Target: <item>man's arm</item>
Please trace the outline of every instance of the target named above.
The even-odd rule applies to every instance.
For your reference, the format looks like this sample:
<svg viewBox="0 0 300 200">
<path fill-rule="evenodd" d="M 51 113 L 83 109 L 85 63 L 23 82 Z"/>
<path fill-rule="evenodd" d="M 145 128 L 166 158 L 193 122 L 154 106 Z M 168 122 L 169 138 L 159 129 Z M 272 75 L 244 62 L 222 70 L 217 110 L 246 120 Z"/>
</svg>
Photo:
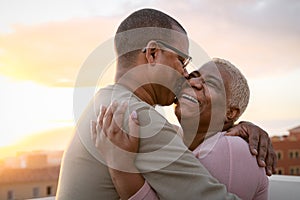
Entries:
<svg viewBox="0 0 300 200">
<path fill-rule="evenodd" d="M 261 167 L 265 167 L 266 173 L 269 176 L 276 172 L 277 157 L 274 149 L 273 148 L 272 143 L 266 131 L 265 131 L 251 122 L 242 121 L 237 125 L 228 130 L 228 133 L 225 135 L 232 136 L 239 136 L 245 139 L 249 144 L 249 148 L 252 155 L 256 155 L 258 165 Z"/>
</svg>

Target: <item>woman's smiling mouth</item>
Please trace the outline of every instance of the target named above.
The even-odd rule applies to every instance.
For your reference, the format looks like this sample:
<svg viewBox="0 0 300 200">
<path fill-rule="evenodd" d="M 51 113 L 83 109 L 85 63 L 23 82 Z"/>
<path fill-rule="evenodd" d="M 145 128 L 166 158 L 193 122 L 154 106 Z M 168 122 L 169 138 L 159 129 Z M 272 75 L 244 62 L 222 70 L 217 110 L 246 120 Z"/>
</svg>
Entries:
<svg viewBox="0 0 300 200">
<path fill-rule="evenodd" d="M 199 103 L 199 101 L 195 98 L 191 96 L 186 94 L 182 94 L 182 98 L 186 99 L 194 103 Z"/>
</svg>

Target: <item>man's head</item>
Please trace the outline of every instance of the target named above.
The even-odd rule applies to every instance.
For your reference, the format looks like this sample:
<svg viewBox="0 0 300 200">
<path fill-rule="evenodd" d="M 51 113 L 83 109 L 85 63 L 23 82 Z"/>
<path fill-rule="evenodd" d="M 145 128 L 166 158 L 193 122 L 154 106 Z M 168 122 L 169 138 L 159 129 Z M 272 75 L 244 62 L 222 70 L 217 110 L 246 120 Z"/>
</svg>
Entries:
<svg viewBox="0 0 300 200">
<path fill-rule="evenodd" d="M 188 48 L 189 44 L 186 32 L 182 26 L 174 19 L 165 13 L 152 9 L 143 9 L 135 12 L 130 15 L 120 24 L 115 37 L 115 47 L 118 58 L 117 61 L 117 67 L 116 82 L 123 78 L 126 81 L 134 79 L 142 88 L 151 88 L 156 96 L 152 97 L 156 101 L 153 103 L 164 105 L 171 104 L 174 100 L 175 95 L 174 94 L 177 86 L 176 81 L 183 76 L 188 76 L 188 75 L 185 69 L 185 65 L 189 59 L 188 52 Z M 144 67 L 141 69 L 137 69 L 137 67 Z"/>
<path fill-rule="evenodd" d="M 179 104 L 176 108 L 175 112 L 177 116 L 183 123 L 183 129 L 186 129 L 190 120 L 200 115 L 198 132 L 204 133 L 207 131 L 219 131 L 224 130 L 232 125 L 241 115 L 245 110 L 248 104 L 250 92 L 246 79 L 236 67 L 226 60 L 216 58 L 202 66 L 198 71 L 195 71 L 190 74 L 189 81 L 191 87 L 184 88 L 179 99 Z"/>
<path fill-rule="evenodd" d="M 152 9 L 142 9 L 133 13 L 123 20 L 119 26 L 116 33 L 115 40 L 115 46 L 118 58 L 120 60 L 126 64 L 131 66 L 136 64 L 136 58 L 139 52 L 142 48 L 146 47 L 147 43 L 152 40 L 161 40 L 170 43 L 172 40 L 177 40 L 172 34 L 173 31 L 176 31 L 180 33 L 185 35 L 187 34 L 183 27 L 173 18 L 166 14 L 160 11 Z"/>
</svg>

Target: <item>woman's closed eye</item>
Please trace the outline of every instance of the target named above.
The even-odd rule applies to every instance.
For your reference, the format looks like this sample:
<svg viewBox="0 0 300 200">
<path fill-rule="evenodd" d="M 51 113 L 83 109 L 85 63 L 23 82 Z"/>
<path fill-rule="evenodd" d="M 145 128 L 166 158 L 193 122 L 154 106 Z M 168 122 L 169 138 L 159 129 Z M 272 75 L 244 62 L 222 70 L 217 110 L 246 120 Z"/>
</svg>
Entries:
<svg viewBox="0 0 300 200">
<path fill-rule="evenodd" d="M 205 84 L 210 87 L 213 88 L 220 90 L 221 88 L 221 84 L 218 80 L 212 79 L 208 79 L 204 81 L 204 85 Z"/>
</svg>

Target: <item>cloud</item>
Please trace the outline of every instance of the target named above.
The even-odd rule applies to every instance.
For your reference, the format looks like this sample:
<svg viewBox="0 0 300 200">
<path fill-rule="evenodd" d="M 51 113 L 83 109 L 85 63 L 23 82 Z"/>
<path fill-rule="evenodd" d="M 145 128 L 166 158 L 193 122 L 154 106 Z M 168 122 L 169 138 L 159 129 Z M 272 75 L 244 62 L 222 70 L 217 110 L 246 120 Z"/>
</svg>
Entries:
<svg viewBox="0 0 300 200">
<path fill-rule="evenodd" d="M 186 14 L 189 18 L 190 13 L 194 13 L 199 16 L 209 16 L 217 21 L 217 20 L 226 21 L 235 24 L 237 24 L 242 27 L 248 27 L 259 30 L 266 31 L 271 31 L 277 33 L 284 32 L 295 33 L 295 34 L 300 32 L 300 21 L 298 20 L 300 17 L 299 8 L 300 10 L 300 2 L 296 0 L 292 0 L 288 2 L 284 0 L 259 0 L 255 1 L 249 0 L 230 0 L 225 2 L 220 0 L 213 1 L 205 0 L 195 1 L 197 0 L 191 0 Z"/>
<path fill-rule="evenodd" d="M 133 11 L 143 6 L 153 7 L 170 14 L 186 27 L 190 37 L 207 51 L 209 56 L 216 57 L 222 57 L 230 60 L 239 67 L 250 77 L 281 74 L 300 67 L 299 53 L 300 49 L 300 27 L 299 14 L 300 2 L 293 0 L 287 2 L 282 0 L 258 1 L 244 0 L 214 1 L 204 0 L 174 1 L 170 7 L 170 1 L 161 1 L 153 0 L 146 3 L 136 3 L 124 0 L 120 2 L 112 1 L 105 6 L 107 9 L 105 13 L 98 2 L 91 0 L 84 2 L 77 0 L 68 11 L 67 6 L 72 3 L 65 3 L 57 15 L 52 12 L 59 3 L 55 2 L 49 4 L 50 13 L 38 13 L 31 18 L 43 18 L 40 23 L 28 25 L 21 20 L 18 24 L 14 24 L 10 33 L 0 34 L 0 74 L 18 79 L 34 81 L 51 86 L 73 86 L 78 72 L 82 64 L 93 50 L 104 41 L 112 37 L 120 21 Z M 39 11 L 42 12 L 47 7 L 41 6 Z M 29 7 L 34 5 L 25 5 L 26 10 L 30 11 Z M 20 5 L 17 10 L 22 9 Z M 65 15 L 61 14 L 65 10 Z M 198 56 L 194 53 L 193 57 Z M 121 7 L 124 9 L 116 9 Z"/>
<path fill-rule="evenodd" d="M 300 60 L 298 55 L 300 51 L 300 19 L 300 2 L 295 0 L 287 2 L 282 0 L 259 1 L 241 0 L 219 1 L 199 0 L 201 1 L 191 0 L 183 7 L 180 19 L 192 38 L 206 50 L 211 57 L 222 57 L 230 60 L 243 70 L 250 77 L 280 75 L 293 70 L 300 68 Z M 173 16 L 179 15 L 175 11 L 169 10 Z"/>
<path fill-rule="evenodd" d="M 115 30 L 114 24 L 116 23 L 114 18 L 107 20 L 99 17 L 95 17 L 91 19 L 75 19 L 63 22 L 54 22 L 28 26 L 22 25 L 14 26 L 14 33 L 4 34 L 0 35 L 1 52 L 0 55 L 0 72 L 1 74 L 23 80 L 32 80 L 46 85 L 67 86 L 73 86 L 78 72 L 82 64 L 88 56 L 97 46 L 106 40 L 111 38 Z"/>
</svg>

